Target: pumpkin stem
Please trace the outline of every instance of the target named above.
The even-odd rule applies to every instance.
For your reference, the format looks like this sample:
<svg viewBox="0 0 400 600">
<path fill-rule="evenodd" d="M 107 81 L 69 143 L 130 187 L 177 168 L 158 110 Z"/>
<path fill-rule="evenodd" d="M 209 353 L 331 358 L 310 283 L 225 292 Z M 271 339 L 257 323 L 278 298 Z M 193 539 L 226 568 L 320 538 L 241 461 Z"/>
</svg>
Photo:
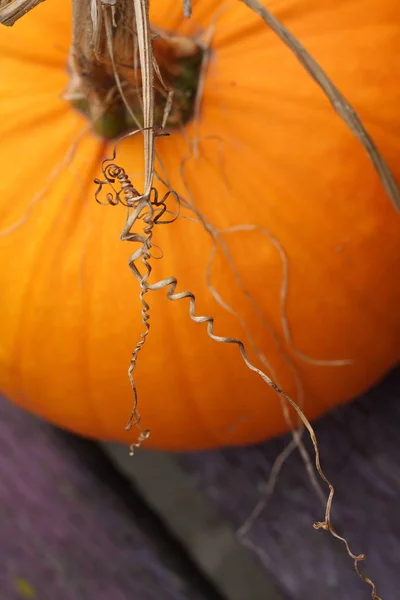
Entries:
<svg viewBox="0 0 400 600">
<path fill-rule="evenodd" d="M 95 131 L 104 138 L 115 138 L 138 126 L 143 126 L 142 108 L 141 77 L 133 0 L 73 0 L 73 34 L 68 65 L 70 76 L 66 97 L 73 106 L 85 114 L 91 122 Z M 183 125 L 192 117 L 204 51 L 196 40 L 188 37 L 177 36 L 152 28 L 153 39 L 152 43 L 155 62 L 155 124 L 170 127 Z"/>
</svg>

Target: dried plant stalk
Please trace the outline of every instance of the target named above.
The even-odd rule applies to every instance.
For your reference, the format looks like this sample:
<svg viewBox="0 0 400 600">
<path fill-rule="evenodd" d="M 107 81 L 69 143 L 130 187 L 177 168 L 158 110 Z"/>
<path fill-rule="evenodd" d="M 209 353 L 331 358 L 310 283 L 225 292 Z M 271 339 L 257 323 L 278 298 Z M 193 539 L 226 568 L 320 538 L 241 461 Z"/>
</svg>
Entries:
<svg viewBox="0 0 400 600">
<path fill-rule="evenodd" d="M 142 77 L 143 117 L 144 129 L 145 178 L 144 189 L 144 196 L 149 195 L 151 190 L 154 174 L 154 154 L 155 150 L 154 115 L 154 76 L 153 67 L 154 61 L 151 41 L 150 28 L 150 24 L 148 12 L 148 2 L 145 0 L 133 0 L 135 11 L 136 28 L 139 51 L 140 68 Z"/>
<path fill-rule="evenodd" d="M 183 0 L 183 11 L 185 18 L 190 18 L 192 13 L 192 5 L 191 0 Z"/>
<path fill-rule="evenodd" d="M 125 194 L 125 189 L 122 185 L 120 190 L 114 190 L 114 197 L 111 193 L 106 196 L 107 203 L 115 205 L 122 201 L 129 207 L 129 215 L 121 236 L 122 240 L 133 242 L 139 245 L 128 261 L 132 272 L 140 286 L 140 297 L 142 304 L 142 319 L 145 329 L 141 340 L 134 351 L 130 371 L 131 381 L 135 396 L 135 402 L 129 425 L 134 424 L 138 425 L 140 417 L 136 411 L 137 401 L 137 395 L 133 377 L 133 371 L 136 366 L 137 355 L 149 332 L 148 314 L 149 306 L 143 296 L 149 291 L 155 291 L 166 289 L 167 298 L 171 301 L 189 299 L 189 317 L 196 323 L 205 323 L 207 327 L 207 334 L 215 342 L 236 345 L 247 368 L 258 375 L 264 383 L 274 390 L 284 402 L 294 410 L 308 432 L 313 445 L 315 457 L 315 467 L 322 481 L 327 485 L 329 492 L 326 504 L 324 520 L 313 525 L 317 529 L 324 529 L 344 544 L 348 554 L 354 563 L 354 567 L 359 577 L 372 588 L 372 599 L 381 600 L 377 594 L 375 584 L 360 571 L 359 564 L 366 557 L 362 554 L 357 555 L 353 553 L 346 538 L 337 533 L 332 523 L 331 515 L 333 498 L 335 493 L 334 487 L 322 469 L 318 444 L 315 433 L 311 424 L 297 403 L 289 396 L 264 372 L 250 361 L 245 345 L 240 339 L 217 335 L 214 331 L 214 319 L 211 315 L 196 315 L 196 298 L 192 291 L 175 292 L 179 283 L 176 278 L 172 276 L 153 283 L 148 282 L 152 271 L 150 262 L 153 232 L 154 226 L 164 222 L 159 220 L 166 210 L 165 202 L 170 192 L 159 201 L 157 192 L 154 187 L 154 196 L 137 194 L 130 197 Z M 141 429 L 138 441 L 131 446 L 131 454 L 149 436 L 150 431 Z M 106 178 L 104 184 L 111 183 L 114 178 L 107 176 L 107 168 L 102 167 Z M 134 227 L 141 219 L 144 224 L 142 231 L 135 231 Z M 112 158 L 108 161 L 115 160 L 116 150 Z M 144 273 L 141 272 L 139 264 L 144 268 Z M 119 168 L 117 164 L 111 166 Z"/>
<path fill-rule="evenodd" d="M 104 122 L 125 123 L 125 109 L 127 109 L 132 124 L 137 124 L 142 108 L 137 98 L 141 82 L 140 69 L 134 67 L 136 32 L 134 4 L 132 0 L 117 4 L 99 0 L 84 1 L 80 0 L 72 0 L 73 10 L 73 34 L 69 62 L 70 80 L 66 96 L 76 107 L 86 113 L 96 128 L 98 123 L 100 128 L 104 126 Z"/>
<path fill-rule="evenodd" d="M 0 23 L 7 26 L 11 26 L 28 12 L 45 0 L 0 0 Z"/>
</svg>

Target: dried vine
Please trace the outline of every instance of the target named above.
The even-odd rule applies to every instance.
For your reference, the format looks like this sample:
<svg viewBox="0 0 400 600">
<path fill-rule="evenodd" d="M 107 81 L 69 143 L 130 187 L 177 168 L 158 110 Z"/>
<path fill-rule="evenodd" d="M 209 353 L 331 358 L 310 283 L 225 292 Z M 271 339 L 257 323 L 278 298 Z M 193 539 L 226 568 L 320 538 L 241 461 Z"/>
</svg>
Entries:
<svg viewBox="0 0 400 600">
<path fill-rule="evenodd" d="M 106 184 L 113 185 L 117 180 L 122 188 L 107 196 L 107 201 L 111 204 L 124 203 L 128 208 L 128 217 L 120 239 L 138 244 L 137 250 L 130 256 L 129 263 L 130 269 L 139 282 L 140 290 L 139 296 L 142 304 L 142 320 L 144 331 L 133 352 L 128 372 L 134 395 L 134 405 L 127 427 L 130 428 L 134 424 L 139 427 L 140 432 L 137 442 L 131 445 L 131 454 L 150 435 L 149 431 L 140 429 L 140 415 L 137 410 L 137 392 L 133 374 L 137 361 L 138 354 L 146 341 L 149 331 L 149 306 L 144 297 L 150 291 L 165 289 L 167 297 L 170 301 L 189 300 L 189 316 L 193 322 L 207 324 L 207 335 L 215 342 L 236 345 L 247 368 L 257 374 L 265 384 L 274 390 L 287 405 L 292 407 L 309 434 L 314 448 L 316 469 L 323 482 L 328 486 L 329 492 L 323 521 L 319 521 L 314 524 L 315 529 L 324 529 L 345 545 L 348 554 L 354 562 L 354 567 L 360 578 L 372 587 L 372 599 L 381 600 L 377 595 L 375 584 L 359 570 L 359 564 L 364 558 L 363 554 L 356 555 L 352 551 L 347 540 L 336 532 L 332 524 L 331 515 L 332 502 L 335 491 L 332 484 L 325 474 L 321 466 L 318 443 L 312 426 L 297 403 L 289 396 L 265 373 L 251 362 L 241 339 L 218 335 L 214 331 L 214 318 L 210 315 L 196 315 L 196 296 L 190 291 L 177 292 L 178 280 L 172 276 L 150 284 L 151 264 L 150 265 L 153 230 L 166 210 L 165 202 L 169 195 L 170 191 L 159 201 L 157 193 L 151 182 L 154 175 L 154 141 L 156 133 L 154 127 L 154 96 L 152 100 L 150 87 L 151 77 L 147 76 L 147 83 L 143 90 L 143 103 L 144 113 L 147 117 L 145 129 L 145 192 L 141 195 L 133 186 L 123 169 L 113 162 L 107 167 L 103 166 L 104 180 L 100 184 L 100 188 Z M 358 136 L 369 154 L 383 182 L 388 193 L 396 207 L 400 206 L 398 187 L 385 163 L 377 159 L 380 155 L 354 112 L 350 112 L 350 121 L 347 115 L 350 107 L 337 90 L 333 107 Z M 143 35 L 139 48 L 144 44 L 140 54 L 141 65 L 153 69 L 154 60 L 148 45 L 150 39 Z M 291 48 L 298 52 L 298 47 L 294 44 L 291 36 L 287 37 L 286 30 L 278 28 L 278 33 Z M 262 6 L 256 2 L 257 10 L 268 24 L 272 23 L 276 31 L 276 22 L 269 13 L 265 16 Z M 316 76 L 313 63 L 310 75 L 325 89 L 325 81 L 321 82 Z M 141 231 L 137 231 L 135 227 L 140 220 L 144 224 Z M 148 17 L 147 12 L 143 11 L 138 20 Z M 337 97 L 345 102 L 345 111 L 341 102 L 337 103 Z M 252 0 L 243 0 L 254 7 Z M 144 24 L 143 31 L 149 30 Z M 135 0 L 135 5 L 143 0 Z M 115 150 L 111 161 L 115 160 Z M 144 272 L 139 269 L 139 261 Z M 151 124 L 151 113 L 153 113 L 153 121 Z M 308 57 L 306 52 L 306 66 Z"/>
<path fill-rule="evenodd" d="M 141 313 L 144 330 L 132 353 L 128 374 L 134 397 L 132 412 L 126 425 L 128 432 L 134 424 L 140 431 L 138 441 L 131 444 L 130 451 L 133 456 L 135 448 L 139 448 L 142 442 L 150 437 L 150 431 L 140 427 L 141 416 L 138 410 L 138 397 L 136 385 L 133 373 L 135 369 L 139 353 L 146 341 L 150 329 L 149 318 L 149 306 L 144 297 L 153 287 L 147 282 L 152 270 L 150 260 L 154 257 L 150 250 L 155 247 L 152 240 L 154 225 L 169 224 L 177 219 L 179 212 L 172 218 L 168 220 L 161 219 L 167 211 L 166 201 L 172 194 L 178 201 L 178 195 L 168 190 L 160 200 L 158 190 L 152 186 L 149 194 L 141 195 L 132 183 L 124 169 L 114 162 L 116 157 L 116 149 L 119 142 L 142 131 L 138 129 L 123 137 L 118 141 L 114 148 L 113 157 L 104 159 L 102 165 L 103 180 L 97 179 L 93 180 L 98 186 L 95 196 L 96 201 L 101 204 L 107 204 L 115 206 L 121 204 L 128 209 L 128 216 L 123 230 L 120 237 L 121 241 L 129 241 L 139 244 L 138 248 L 131 256 L 129 260 L 130 269 L 139 282 L 140 290 L 139 296 L 142 307 Z M 142 233 L 132 230 L 138 220 L 144 223 Z M 101 195 L 105 185 L 111 190 L 106 193 L 103 201 Z M 138 260 L 144 270 L 143 274 L 137 264 Z M 157 135 L 165 135 L 161 130 Z M 162 258 L 162 252 L 158 258 Z"/>
<path fill-rule="evenodd" d="M 0 0 L 0 23 L 8 26 L 12 26 L 18 20 L 35 7 L 39 4 L 45 0 Z"/>
<path fill-rule="evenodd" d="M 154 226 L 161 223 L 161 218 L 167 210 L 165 203 L 170 194 L 169 190 L 160 201 L 154 187 L 148 196 L 140 195 L 127 177 L 124 170 L 115 163 L 115 149 L 112 159 L 105 159 L 109 166 L 103 164 L 104 181 L 95 180 L 99 187 L 96 196 L 99 201 L 99 193 L 104 185 L 109 184 L 114 192 L 106 195 L 106 202 L 112 205 L 122 203 L 128 207 L 128 217 L 120 239 L 138 244 L 138 247 L 129 260 L 129 265 L 133 274 L 139 282 L 140 290 L 139 296 L 142 304 L 142 320 L 145 330 L 133 352 L 129 370 L 129 374 L 134 395 L 134 407 L 127 426 L 129 428 L 134 424 L 140 428 L 139 438 L 131 447 L 132 454 L 150 434 L 149 430 L 142 430 L 139 425 L 140 416 L 137 410 L 137 392 L 133 376 L 138 354 L 144 343 L 149 332 L 149 306 L 144 298 L 148 292 L 166 289 L 167 298 L 171 301 L 189 300 L 189 316 L 193 322 L 207 324 L 207 335 L 215 342 L 236 345 L 247 368 L 258 375 L 264 383 L 274 390 L 296 413 L 309 434 L 314 448 L 316 469 L 323 482 L 328 486 L 329 494 L 326 504 L 324 520 L 313 523 L 316 529 L 324 529 L 345 545 L 348 554 L 354 562 L 355 569 L 360 578 L 372 587 L 372 599 L 381 600 L 377 595 L 375 584 L 360 571 L 359 564 L 366 557 L 362 554 L 354 554 L 351 549 L 347 540 L 335 530 L 331 518 L 332 502 L 335 491 L 333 486 L 322 469 L 318 444 L 314 431 L 308 419 L 295 401 L 289 396 L 265 373 L 250 361 L 245 345 L 240 339 L 218 335 L 214 332 L 214 318 L 209 315 L 196 315 L 196 297 L 192 291 L 177 292 L 178 280 L 174 275 L 153 283 L 148 282 L 151 272 L 151 254 L 153 230 Z M 133 229 L 142 220 L 144 225 L 141 231 Z M 113 186 L 117 181 L 121 186 L 119 190 Z M 144 267 L 144 273 L 139 269 L 138 262 Z M 137 129 L 131 136 L 141 131 Z"/>
</svg>

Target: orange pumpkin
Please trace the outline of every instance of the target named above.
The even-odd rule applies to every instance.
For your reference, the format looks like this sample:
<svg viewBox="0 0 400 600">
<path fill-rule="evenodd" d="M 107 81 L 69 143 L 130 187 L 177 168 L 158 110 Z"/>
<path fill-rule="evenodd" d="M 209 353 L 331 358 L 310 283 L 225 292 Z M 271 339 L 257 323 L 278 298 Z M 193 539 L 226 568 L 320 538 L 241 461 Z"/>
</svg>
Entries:
<svg viewBox="0 0 400 600">
<path fill-rule="evenodd" d="M 196 35 L 215 21 L 211 60 L 206 73 L 199 122 L 156 142 L 173 188 L 192 200 L 214 227 L 225 229 L 243 224 L 254 226 L 222 234 L 245 288 L 261 308 L 261 316 L 239 286 L 220 248 L 213 264 L 211 281 L 222 297 L 245 321 L 254 341 L 267 358 L 280 385 L 295 398 L 298 392 L 291 360 L 303 384 L 305 413 L 313 419 L 360 393 L 377 380 L 398 360 L 400 344 L 400 221 L 364 151 L 331 108 L 327 100 L 292 55 L 260 19 L 237 1 L 221 12 L 218 0 L 199 0 L 191 20 L 183 20 L 180 1 L 151 0 L 152 23 L 183 35 Z M 18 404 L 59 425 L 91 437 L 132 442 L 136 434 L 123 431 L 133 400 L 126 372 L 130 354 L 142 331 L 138 286 L 127 265 L 131 246 L 118 240 L 126 216 L 123 207 L 102 207 L 94 202 L 94 178 L 101 176 L 101 159 L 112 154 L 112 146 L 86 129 L 86 121 L 61 95 L 68 82 L 66 65 L 71 34 L 69 0 L 47 0 L 9 29 L 0 31 L 0 315 L 0 390 Z M 187 301 L 169 302 L 163 293 L 150 292 L 151 333 L 138 361 L 136 375 L 142 424 L 152 430 L 149 446 L 168 449 L 191 449 L 255 442 L 283 432 L 287 428 L 277 396 L 244 366 L 236 347 L 211 342 L 203 326 L 189 321 Z M 400 2 L 394 0 L 270 0 L 269 7 L 315 57 L 359 113 L 396 176 L 400 179 L 400 28 Z M 200 224 L 184 218 L 170 226 L 157 226 L 154 241 L 163 248 L 165 258 L 153 262 L 153 281 L 175 274 L 180 288 L 196 292 L 199 313 L 216 316 L 216 334 L 245 337 L 238 318 L 222 307 L 209 292 L 205 275 L 213 243 Z M 141 187 L 142 144 L 139 138 L 126 141 L 118 151 L 118 160 Z M 292 343 L 285 337 L 281 303 L 283 273 L 282 250 L 288 259 L 286 313 Z M 188 137 L 199 136 L 199 156 L 189 154 Z M 329 362 L 345 358 L 352 362 L 339 366 Z"/>
</svg>

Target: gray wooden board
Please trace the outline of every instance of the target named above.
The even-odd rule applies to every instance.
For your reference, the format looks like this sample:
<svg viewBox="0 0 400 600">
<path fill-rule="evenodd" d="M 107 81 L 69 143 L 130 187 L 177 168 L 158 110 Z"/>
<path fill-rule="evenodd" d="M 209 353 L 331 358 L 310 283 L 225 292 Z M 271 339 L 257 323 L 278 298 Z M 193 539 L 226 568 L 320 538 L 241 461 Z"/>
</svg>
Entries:
<svg viewBox="0 0 400 600">
<path fill-rule="evenodd" d="M 162 533 L 162 526 L 135 495 L 130 493 L 129 484 L 114 468 L 95 444 L 62 433 L 43 423 L 0 398 L 0 600 L 216 600 L 221 599 L 195 575 L 185 560 L 178 559 L 177 547 Z"/>
<path fill-rule="evenodd" d="M 279 590 L 273 576 L 258 563 L 253 555 L 238 540 L 233 529 L 222 517 L 217 517 L 214 509 L 200 491 L 190 484 L 189 479 L 176 463 L 175 457 L 163 453 L 147 451 L 138 452 L 133 459 L 129 457 L 126 447 L 115 444 L 104 444 L 105 449 L 124 473 L 132 480 L 151 508 L 158 514 L 181 543 L 194 561 L 198 564 L 202 572 L 226 600 L 283 600 L 284 596 Z"/>
<path fill-rule="evenodd" d="M 336 488 L 333 517 L 340 531 L 348 536 L 355 553 L 366 553 L 366 559 L 362 569 L 378 583 L 378 591 L 384 600 L 397 600 L 400 595 L 400 368 L 363 397 L 349 405 L 338 409 L 317 423 L 315 429 L 320 443 L 323 465 Z M 287 461 L 280 476 L 275 494 L 247 537 L 257 548 L 260 561 L 293 600 L 366 600 L 371 597 L 371 590 L 357 578 L 343 546 L 323 531 L 315 531 L 312 526 L 314 520 L 324 520 L 321 505 L 310 485 L 304 466 L 297 453 Z M 219 516 L 237 530 L 263 494 L 273 461 L 290 438 L 285 437 L 251 448 L 179 455 L 175 458 L 194 487 L 202 492 Z"/>
<path fill-rule="evenodd" d="M 259 549 L 258 554 L 251 553 L 234 534 L 263 494 L 272 463 L 288 440 L 287 436 L 255 447 L 210 452 L 170 455 L 142 450 L 133 460 L 129 459 L 126 448 L 116 445 L 104 445 L 109 455 L 132 482 L 153 511 L 159 515 L 208 578 L 227 600 L 277 600 L 284 597 L 294 600 L 363 600 L 371 597 L 370 591 L 356 576 L 342 546 L 311 526 L 323 515 L 299 457 L 294 454 L 286 463 L 273 498 L 249 535 L 250 542 Z M 199 600 L 214 597 L 213 591 L 202 592 L 177 569 L 161 557 L 157 539 L 149 538 L 139 526 L 141 518 L 120 501 L 129 483 L 115 487 L 115 481 L 100 482 L 94 463 L 84 459 L 85 444 L 78 453 L 72 453 L 64 438 L 50 433 L 52 429 L 3 402 L 0 441 L 1 462 L 0 511 L 3 590 L 7 590 L 6 600 L 22 598 L 16 587 L 18 578 L 27 579 L 41 592 L 37 597 L 66 599 L 95 598 L 154 600 L 181 599 Z M 334 518 L 348 537 L 355 551 L 367 553 L 366 570 L 375 580 L 384 600 L 400 598 L 400 373 L 399 369 L 363 398 L 335 411 L 316 425 L 324 466 L 337 488 Z"/>
<path fill-rule="evenodd" d="M 343 546 L 323 531 L 315 531 L 312 526 L 314 521 L 323 519 L 322 507 L 311 486 L 299 456 L 295 454 L 286 462 L 273 497 L 248 536 L 251 546 L 258 549 L 252 555 L 235 533 L 265 492 L 266 483 L 274 460 L 290 440 L 286 436 L 258 446 L 200 453 L 170 454 L 142 451 L 130 460 L 125 447 L 105 444 L 107 450 L 122 470 L 134 481 L 149 504 L 164 520 L 215 585 L 230 600 L 270 600 L 284 596 L 293 600 L 366 600 L 371 597 L 371 589 L 358 579 Z M 367 553 L 367 559 L 363 565 L 368 575 L 373 577 L 384 600 L 394 600 L 400 597 L 400 369 L 366 395 L 347 406 L 339 408 L 317 423 L 315 427 L 320 443 L 324 468 L 336 487 L 333 516 L 340 532 L 346 534 L 354 551 Z"/>
</svg>

